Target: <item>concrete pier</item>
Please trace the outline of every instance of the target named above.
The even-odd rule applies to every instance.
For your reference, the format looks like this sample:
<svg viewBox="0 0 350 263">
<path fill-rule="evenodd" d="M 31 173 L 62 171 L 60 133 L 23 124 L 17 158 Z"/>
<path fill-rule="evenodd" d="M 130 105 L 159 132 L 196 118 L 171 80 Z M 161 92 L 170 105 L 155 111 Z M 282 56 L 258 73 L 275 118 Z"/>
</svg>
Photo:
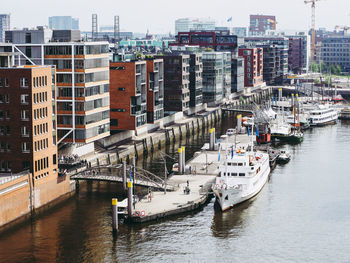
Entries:
<svg viewBox="0 0 350 263">
<path fill-rule="evenodd" d="M 218 173 L 218 157 L 217 152 L 208 152 L 204 151 L 198 153 L 188 164 L 191 168 L 191 173 L 186 175 L 175 175 L 170 178 L 168 182 L 173 185 L 177 185 L 177 189 L 164 195 L 164 192 L 159 191 L 151 193 L 152 197 L 148 195 L 135 204 L 135 209 L 131 218 L 131 222 L 145 222 L 159 219 L 195 210 L 203 206 L 210 197 L 211 188 Z"/>
</svg>

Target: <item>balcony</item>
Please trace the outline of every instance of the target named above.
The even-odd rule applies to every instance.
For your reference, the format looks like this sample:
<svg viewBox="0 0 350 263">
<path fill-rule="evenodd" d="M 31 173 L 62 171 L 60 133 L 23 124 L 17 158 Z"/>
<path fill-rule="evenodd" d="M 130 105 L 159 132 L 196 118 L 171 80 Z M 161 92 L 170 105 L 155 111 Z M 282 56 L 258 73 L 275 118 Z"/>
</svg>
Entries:
<svg viewBox="0 0 350 263">
<path fill-rule="evenodd" d="M 140 115 L 141 113 L 141 105 L 133 105 L 135 106 L 131 106 L 131 115 Z"/>
</svg>

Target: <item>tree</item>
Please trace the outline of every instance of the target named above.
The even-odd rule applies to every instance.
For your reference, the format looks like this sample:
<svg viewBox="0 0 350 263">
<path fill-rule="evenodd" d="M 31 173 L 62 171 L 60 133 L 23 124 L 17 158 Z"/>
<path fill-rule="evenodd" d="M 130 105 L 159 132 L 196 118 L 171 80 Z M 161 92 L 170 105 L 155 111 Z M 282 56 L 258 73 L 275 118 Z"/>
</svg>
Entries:
<svg viewBox="0 0 350 263">
<path fill-rule="evenodd" d="M 342 71 L 342 67 L 340 65 L 336 65 L 336 74 L 339 75 L 340 75 Z"/>
<path fill-rule="evenodd" d="M 336 70 L 337 72 L 335 65 L 333 64 L 332 63 L 329 67 L 329 69 L 331 73 L 332 74 L 336 74 Z"/>
<path fill-rule="evenodd" d="M 313 72 L 319 72 L 319 68 L 318 64 L 317 64 L 313 62 L 313 63 L 310 64 L 309 69 Z"/>
<path fill-rule="evenodd" d="M 321 62 L 320 67 L 321 67 L 321 71 L 322 73 L 326 73 L 327 71 L 326 64 L 323 62 Z"/>
<path fill-rule="evenodd" d="M 315 80 L 314 78 L 314 84 L 317 85 L 321 82 L 320 81 L 317 77 Z"/>
</svg>

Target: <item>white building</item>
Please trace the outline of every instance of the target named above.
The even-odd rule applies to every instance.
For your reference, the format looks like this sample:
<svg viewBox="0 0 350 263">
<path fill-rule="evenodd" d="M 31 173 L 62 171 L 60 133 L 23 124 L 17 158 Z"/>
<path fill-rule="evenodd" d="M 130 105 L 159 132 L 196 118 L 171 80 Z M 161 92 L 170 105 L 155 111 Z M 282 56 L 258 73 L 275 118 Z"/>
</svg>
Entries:
<svg viewBox="0 0 350 263">
<path fill-rule="evenodd" d="M 179 31 L 180 32 L 188 32 L 192 30 L 199 30 L 197 31 L 206 30 L 215 30 L 216 24 L 215 20 L 213 20 L 209 18 L 181 18 L 176 20 L 175 21 L 175 35 L 177 35 Z"/>
<path fill-rule="evenodd" d="M 63 30 L 78 30 L 79 28 L 79 19 L 77 18 L 73 18 L 70 16 L 51 16 L 53 17 L 49 17 L 49 27 L 50 29 Z"/>
</svg>

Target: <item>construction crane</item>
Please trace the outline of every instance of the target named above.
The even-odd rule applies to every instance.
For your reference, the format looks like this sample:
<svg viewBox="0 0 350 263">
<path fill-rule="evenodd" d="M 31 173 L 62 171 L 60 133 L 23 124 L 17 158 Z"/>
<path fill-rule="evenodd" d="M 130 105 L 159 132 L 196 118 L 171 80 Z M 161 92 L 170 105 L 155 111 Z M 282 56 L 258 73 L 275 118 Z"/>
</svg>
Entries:
<svg viewBox="0 0 350 263">
<path fill-rule="evenodd" d="M 316 17 L 315 12 L 316 2 L 321 0 L 305 0 L 304 3 L 307 4 L 311 3 L 312 15 L 312 21 L 311 25 L 312 31 L 311 51 L 311 62 L 314 62 L 316 59 L 316 45 L 315 28 L 315 21 Z"/>
<path fill-rule="evenodd" d="M 350 27 L 346 26 L 335 26 L 335 30 L 339 30 L 337 29 L 343 30 L 344 34 L 345 37 L 347 34 L 347 32 L 350 28 Z"/>
</svg>

